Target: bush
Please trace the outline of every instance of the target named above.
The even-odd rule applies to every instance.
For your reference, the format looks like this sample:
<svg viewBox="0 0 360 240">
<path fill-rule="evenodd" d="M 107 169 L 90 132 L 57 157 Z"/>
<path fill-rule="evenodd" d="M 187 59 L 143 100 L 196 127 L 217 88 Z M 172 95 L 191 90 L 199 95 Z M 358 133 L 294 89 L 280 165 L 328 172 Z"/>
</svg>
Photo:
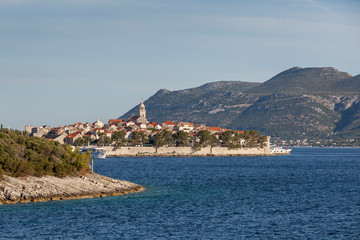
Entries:
<svg viewBox="0 0 360 240">
<path fill-rule="evenodd" d="M 0 177 L 4 174 L 17 177 L 32 175 L 36 176 L 51 175 L 59 177 L 64 177 L 68 175 L 74 175 L 79 172 L 86 173 L 90 171 L 89 164 L 91 157 L 90 153 L 81 153 L 77 150 L 73 151 L 71 147 L 67 146 L 46 139 L 24 136 L 20 131 L 13 131 L 6 129 L 0 130 Z"/>
</svg>

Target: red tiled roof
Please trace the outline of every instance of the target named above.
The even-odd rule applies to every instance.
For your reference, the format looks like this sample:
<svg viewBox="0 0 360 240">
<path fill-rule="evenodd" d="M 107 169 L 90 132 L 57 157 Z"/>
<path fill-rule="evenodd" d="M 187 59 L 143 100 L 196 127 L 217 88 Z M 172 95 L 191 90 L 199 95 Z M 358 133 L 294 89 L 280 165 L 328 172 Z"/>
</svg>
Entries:
<svg viewBox="0 0 360 240">
<path fill-rule="evenodd" d="M 165 121 L 164 124 L 169 125 L 176 125 L 174 122 L 170 121 Z"/>
<path fill-rule="evenodd" d="M 123 119 L 109 119 L 108 123 L 111 124 L 116 124 L 121 122 L 125 122 L 124 121 Z"/>
<path fill-rule="evenodd" d="M 149 122 L 148 126 L 149 125 L 151 125 L 155 127 L 155 126 L 160 125 L 154 122 Z"/>
<path fill-rule="evenodd" d="M 206 130 L 211 130 L 217 132 L 221 130 L 220 127 L 205 127 Z"/>
<path fill-rule="evenodd" d="M 66 138 L 74 138 L 78 135 L 80 134 L 78 133 L 71 133 L 73 134 L 69 134 Z"/>
<path fill-rule="evenodd" d="M 240 133 L 244 133 L 246 131 L 236 131 L 234 132 Z"/>
</svg>

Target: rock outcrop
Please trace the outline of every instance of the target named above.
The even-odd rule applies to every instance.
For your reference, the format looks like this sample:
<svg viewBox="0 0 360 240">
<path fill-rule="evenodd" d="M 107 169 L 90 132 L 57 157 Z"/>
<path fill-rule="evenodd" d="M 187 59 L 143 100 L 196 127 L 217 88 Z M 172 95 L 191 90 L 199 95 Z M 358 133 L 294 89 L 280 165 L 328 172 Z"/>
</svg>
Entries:
<svg viewBox="0 0 360 240">
<path fill-rule="evenodd" d="M 122 195 L 141 191 L 145 189 L 137 184 L 126 181 L 122 181 L 114 179 L 93 173 L 90 173 L 84 176 L 70 176 L 63 178 L 59 178 L 51 176 L 37 177 L 31 176 L 19 178 L 4 176 L 3 180 L 0 183 L 0 204 L 33 202 L 42 201 L 47 201 L 67 199 L 73 199 L 93 197 L 100 197 L 116 195 Z"/>
</svg>

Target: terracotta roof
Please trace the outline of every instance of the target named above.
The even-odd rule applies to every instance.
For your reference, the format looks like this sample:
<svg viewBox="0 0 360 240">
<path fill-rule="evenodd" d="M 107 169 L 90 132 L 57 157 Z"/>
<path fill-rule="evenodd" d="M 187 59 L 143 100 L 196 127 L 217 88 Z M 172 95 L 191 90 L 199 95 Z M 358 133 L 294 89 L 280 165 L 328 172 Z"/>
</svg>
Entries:
<svg viewBox="0 0 360 240">
<path fill-rule="evenodd" d="M 78 135 L 80 134 L 78 133 L 71 133 L 73 134 L 69 134 L 66 138 L 74 138 Z"/>
<path fill-rule="evenodd" d="M 155 127 L 155 126 L 160 125 L 154 122 L 149 122 L 148 125 L 151 125 Z"/>
<path fill-rule="evenodd" d="M 108 123 L 111 124 L 116 124 L 121 122 L 125 122 L 124 121 L 123 119 L 109 119 Z"/>
<path fill-rule="evenodd" d="M 174 122 L 170 121 L 165 121 L 164 124 L 169 125 L 176 125 Z"/>
<path fill-rule="evenodd" d="M 221 130 L 220 127 L 205 127 L 206 130 L 209 130 L 217 132 Z"/>
<path fill-rule="evenodd" d="M 244 133 L 246 131 L 236 131 L 234 132 L 240 133 Z"/>
</svg>

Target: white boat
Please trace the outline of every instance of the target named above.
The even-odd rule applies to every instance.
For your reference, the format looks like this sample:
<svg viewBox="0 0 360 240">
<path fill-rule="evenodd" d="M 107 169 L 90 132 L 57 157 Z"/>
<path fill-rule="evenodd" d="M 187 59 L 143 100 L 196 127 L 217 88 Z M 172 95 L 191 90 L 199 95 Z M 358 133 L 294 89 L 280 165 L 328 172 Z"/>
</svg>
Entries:
<svg viewBox="0 0 360 240">
<path fill-rule="evenodd" d="M 106 158 L 108 151 L 104 150 L 103 148 L 95 147 L 84 147 L 79 150 L 82 152 L 90 151 L 91 154 L 93 158 L 98 158 L 102 159 Z"/>
<path fill-rule="evenodd" d="M 282 147 L 278 147 L 272 146 L 274 147 L 270 147 L 270 149 L 271 153 L 275 153 L 286 154 L 291 154 L 289 153 L 293 150 L 291 148 L 285 147 L 286 148 Z"/>
</svg>

